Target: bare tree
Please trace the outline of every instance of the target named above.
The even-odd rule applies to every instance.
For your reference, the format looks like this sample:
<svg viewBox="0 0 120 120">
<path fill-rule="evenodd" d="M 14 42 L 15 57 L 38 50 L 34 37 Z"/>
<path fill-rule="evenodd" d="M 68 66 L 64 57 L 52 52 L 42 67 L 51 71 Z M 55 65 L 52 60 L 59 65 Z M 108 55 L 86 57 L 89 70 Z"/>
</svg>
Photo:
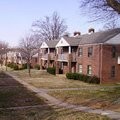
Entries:
<svg viewBox="0 0 120 120">
<path fill-rule="evenodd" d="M 111 21 L 110 23 L 106 23 L 103 27 L 103 29 L 107 30 L 114 29 L 119 27 L 119 24 L 115 21 Z"/>
<path fill-rule="evenodd" d="M 8 43 L 3 41 L 0 41 L 0 61 L 1 67 L 3 65 L 3 61 L 5 60 L 6 70 L 7 72 L 7 57 L 8 47 Z M 3 57 L 4 54 L 4 58 Z"/>
<path fill-rule="evenodd" d="M 45 20 L 39 20 L 34 22 L 32 26 L 34 30 L 34 32 L 38 32 L 36 33 L 41 36 L 43 40 L 49 40 L 47 41 L 52 40 L 58 39 L 62 34 L 63 36 L 63 34 L 67 29 L 67 25 L 65 25 L 65 23 L 64 19 L 61 19 L 57 12 L 54 12 L 52 16 L 47 16 L 43 19 Z"/>
<path fill-rule="evenodd" d="M 27 36 L 24 38 L 20 40 L 20 48 L 21 54 L 25 56 L 27 63 L 27 65 L 29 76 L 31 76 L 31 60 L 32 56 L 36 54 L 36 50 L 37 44 L 36 38 L 35 40 L 34 37 L 32 35 L 28 35 L 30 36 Z"/>
<path fill-rule="evenodd" d="M 81 11 L 83 11 L 86 15 L 90 15 L 92 18 L 91 22 L 92 21 L 101 20 L 105 22 L 107 21 L 107 23 L 110 23 L 111 21 L 115 21 L 119 20 L 120 16 L 120 0 L 80 0 L 80 7 Z"/>
</svg>

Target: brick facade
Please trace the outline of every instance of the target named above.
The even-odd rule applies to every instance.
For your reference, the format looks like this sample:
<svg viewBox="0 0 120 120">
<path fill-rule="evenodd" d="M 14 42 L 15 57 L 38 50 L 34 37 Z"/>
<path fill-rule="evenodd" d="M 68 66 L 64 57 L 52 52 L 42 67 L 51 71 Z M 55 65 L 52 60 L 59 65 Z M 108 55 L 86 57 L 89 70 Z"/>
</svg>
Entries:
<svg viewBox="0 0 120 120">
<path fill-rule="evenodd" d="M 120 66 L 117 62 L 118 58 L 119 55 L 120 57 L 120 45 L 103 45 L 102 54 L 102 61 L 101 76 L 101 83 L 113 83 L 120 82 Z M 112 66 L 115 66 L 115 77 L 111 77 L 111 70 Z M 112 56 L 112 47 L 115 47 L 116 49 L 115 54 L 116 54 L 114 58 Z"/>
<path fill-rule="evenodd" d="M 48 49 L 48 48 L 43 49 L 42 54 L 43 55 L 41 58 L 40 62 L 40 66 L 45 67 L 43 68 L 52 67 L 56 67 L 56 73 L 58 74 L 62 71 L 63 75 L 69 72 L 75 73 L 76 71 L 77 73 L 82 72 L 82 74 L 90 75 L 94 76 L 94 75 L 100 78 L 100 82 L 103 83 L 115 83 L 120 82 L 120 64 L 118 64 L 118 57 L 120 57 L 120 45 L 119 40 L 120 34 L 119 36 L 120 30 L 120 29 L 116 29 L 114 30 L 106 31 L 102 32 L 92 33 L 91 35 L 89 34 L 84 35 L 78 38 L 73 37 L 69 37 L 61 38 L 56 46 L 53 47 Z M 45 55 L 45 51 L 47 51 L 46 53 L 47 57 L 43 56 Z M 118 35 L 118 36 L 115 35 L 119 34 Z M 114 51 L 114 55 L 113 53 Z"/>
</svg>

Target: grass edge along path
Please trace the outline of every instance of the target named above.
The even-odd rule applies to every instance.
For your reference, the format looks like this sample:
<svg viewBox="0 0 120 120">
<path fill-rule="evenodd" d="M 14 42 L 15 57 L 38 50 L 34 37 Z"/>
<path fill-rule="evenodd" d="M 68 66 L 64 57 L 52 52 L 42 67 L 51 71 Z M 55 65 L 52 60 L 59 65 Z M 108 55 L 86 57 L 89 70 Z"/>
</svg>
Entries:
<svg viewBox="0 0 120 120">
<path fill-rule="evenodd" d="M 40 93 L 39 89 L 29 84 L 24 81 L 21 80 L 15 76 L 12 75 L 8 73 L 6 74 L 10 75 L 22 84 L 26 86 L 28 89 L 33 91 L 40 97 L 42 97 L 48 100 L 48 103 L 54 105 L 61 107 L 65 107 L 65 108 L 77 110 L 90 113 L 94 113 L 102 115 L 105 115 L 111 118 L 112 119 L 120 119 L 120 114 L 117 112 L 115 112 L 108 110 L 95 109 L 95 110 L 88 107 L 80 106 L 73 105 L 66 103 L 64 103 L 53 97 L 42 91 Z"/>
</svg>

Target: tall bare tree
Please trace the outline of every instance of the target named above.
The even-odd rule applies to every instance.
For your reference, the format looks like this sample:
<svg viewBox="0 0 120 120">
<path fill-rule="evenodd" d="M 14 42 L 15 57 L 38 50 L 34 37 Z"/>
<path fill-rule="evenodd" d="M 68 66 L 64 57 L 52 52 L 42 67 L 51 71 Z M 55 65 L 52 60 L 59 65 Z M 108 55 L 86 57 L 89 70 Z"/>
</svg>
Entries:
<svg viewBox="0 0 120 120">
<path fill-rule="evenodd" d="M 90 15 L 92 18 L 91 22 L 92 21 L 101 20 L 105 22 L 105 23 L 109 23 L 113 21 L 116 21 L 120 19 L 120 0 L 80 0 L 80 7 L 81 11 L 83 11 L 86 15 Z"/>
<path fill-rule="evenodd" d="M 34 32 L 35 32 L 41 36 L 43 40 L 49 40 L 47 41 L 52 40 L 58 39 L 61 35 L 65 34 L 64 33 L 67 29 L 67 25 L 65 23 L 64 19 L 63 19 L 59 16 L 57 12 L 55 12 L 51 15 L 53 16 L 47 16 L 43 19 L 45 20 L 41 20 L 35 21 L 32 25 L 32 26 L 34 30 Z"/>
<path fill-rule="evenodd" d="M 26 36 L 26 37 L 21 39 L 20 42 L 20 50 L 22 55 L 25 56 L 27 63 L 27 65 L 29 76 L 31 76 L 31 67 L 30 69 L 31 64 L 31 60 L 32 56 L 36 54 L 37 50 L 36 52 L 37 44 L 36 38 L 35 40 L 34 37 L 31 35 L 30 35 Z"/>
</svg>

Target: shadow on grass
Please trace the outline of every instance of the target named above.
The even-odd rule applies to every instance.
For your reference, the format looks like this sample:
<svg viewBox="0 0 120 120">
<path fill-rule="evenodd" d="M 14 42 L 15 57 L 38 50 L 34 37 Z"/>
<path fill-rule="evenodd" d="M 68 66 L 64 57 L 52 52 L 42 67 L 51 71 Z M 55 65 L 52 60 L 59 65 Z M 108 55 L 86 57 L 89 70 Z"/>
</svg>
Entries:
<svg viewBox="0 0 120 120">
<path fill-rule="evenodd" d="M 17 81 L 15 79 L 8 75 L 3 72 L 0 72 L 0 108 L 16 107 L 23 106 L 39 105 L 41 105 L 45 104 L 44 99 L 40 98 L 38 98 L 35 94 L 35 93 L 30 91 Z"/>
</svg>

